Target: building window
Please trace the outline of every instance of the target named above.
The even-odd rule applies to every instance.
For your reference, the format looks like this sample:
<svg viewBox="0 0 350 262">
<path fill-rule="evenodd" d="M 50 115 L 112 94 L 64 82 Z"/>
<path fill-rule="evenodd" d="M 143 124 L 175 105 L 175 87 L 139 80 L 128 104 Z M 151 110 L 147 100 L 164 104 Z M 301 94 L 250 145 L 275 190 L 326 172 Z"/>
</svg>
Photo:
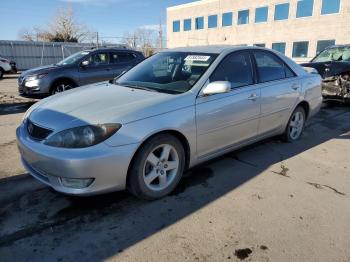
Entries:
<svg viewBox="0 0 350 262">
<path fill-rule="evenodd" d="M 321 14 L 323 15 L 330 14 L 339 13 L 340 9 L 340 0 L 322 0 L 322 5 Z"/>
<path fill-rule="evenodd" d="M 260 44 L 255 44 L 252 46 L 261 47 L 266 47 L 266 44 L 262 43 L 258 43 Z"/>
<path fill-rule="evenodd" d="M 191 19 L 185 19 L 184 22 L 184 31 L 190 31 L 191 29 Z"/>
<path fill-rule="evenodd" d="M 256 8 L 255 15 L 255 23 L 267 22 L 268 16 L 268 7 L 258 7 L 260 8 Z"/>
<path fill-rule="evenodd" d="M 228 26 L 232 26 L 233 16 L 232 12 L 227 12 L 229 13 L 224 13 L 222 16 L 222 25 L 223 27 Z"/>
<path fill-rule="evenodd" d="M 314 0 L 299 0 L 297 3 L 297 10 L 296 17 L 298 18 L 303 17 L 307 17 L 312 16 L 313 12 L 313 10 Z"/>
<path fill-rule="evenodd" d="M 287 43 L 281 42 L 279 43 L 273 43 L 272 45 L 272 49 L 277 51 L 283 54 L 285 54 L 286 44 Z"/>
<path fill-rule="evenodd" d="M 321 40 L 317 42 L 317 54 L 318 54 L 327 48 L 327 47 L 335 45 L 335 40 Z"/>
<path fill-rule="evenodd" d="M 283 4 L 279 4 L 275 6 L 275 9 L 274 20 L 284 20 L 288 19 L 289 15 L 289 8 L 290 4 L 289 3 L 285 3 Z"/>
<path fill-rule="evenodd" d="M 241 10 L 243 11 L 239 11 L 238 14 L 238 25 L 247 24 L 249 23 L 249 10 Z"/>
<path fill-rule="evenodd" d="M 204 27 L 204 17 L 197 17 L 195 20 L 195 28 L 196 30 L 203 29 Z"/>
<path fill-rule="evenodd" d="M 293 50 L 292 57 L 295 58 L 304 58 L 308 56 L 308 50 L 309 42 L 307 41 L 303 41 L 301 42 L 294 42 L 293 45 Z"/>
<path fill-rule="evenodd" d="M 177 21 L 173 21 L 173 32 L 180 32 L 180 22 L 178 19 Z"/>
<path fill-rule="evenodd" d="M 210 15 L 212 16 L 208 16 L 208 28 L 217 28 L 217 15 Z"/>
</svg>

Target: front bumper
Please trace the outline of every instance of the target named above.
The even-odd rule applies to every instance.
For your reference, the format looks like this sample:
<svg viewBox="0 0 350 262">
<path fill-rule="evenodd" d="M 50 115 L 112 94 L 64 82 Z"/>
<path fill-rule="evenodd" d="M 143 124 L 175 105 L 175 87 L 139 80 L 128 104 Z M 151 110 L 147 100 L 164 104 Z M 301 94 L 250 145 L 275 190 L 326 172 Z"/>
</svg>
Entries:
<svg viewBox="0 0 350 262">
<path fill-rule="evenodd" d="M 19 95 L 26 97 L 33 97 L 40 96 L 40 97 L 49 95 L 50 89 L 50 83 L 47 79 L 43 78 L 41 79 L 35 80 L 34 84 L 28 85 L 28 83 L 25 78 L 26 77 L 20 76 L 18 79 L 18 89 Z"/>
<path fill-rule="evenodd" d="M 350 99 L 350 81 L 342 81 L 337 77 L 331 77 L 324 79 L 322 83 L 322 94 L 325 99 L 332 100 L 336 100 L 349 101 Z"/>
<path fill-rule="evenodd" d="M 44 145 L 42 142 L 36 141 L 30 138 L 23 124 L 16 130 L 18 149 L 19 147 L 22 162 L 27 171 L 34 177 L 44 183 L 50 186 L 57 191 L 67 194 L 76 195 L 92 195 L 125 189 L 128 168 L 132 158 L 138 147 L 138 144 L 134 144 L 117 147 L 111 147 L 104 143 L 99 144 L 88 148 L 78 149 L 71 149 L 57 148 Z M 63 185 L 61 178 L 70 178 L 79 179 L 94 178 L 92 184 L 84 188 L 72 188 Z"/>
</svg>

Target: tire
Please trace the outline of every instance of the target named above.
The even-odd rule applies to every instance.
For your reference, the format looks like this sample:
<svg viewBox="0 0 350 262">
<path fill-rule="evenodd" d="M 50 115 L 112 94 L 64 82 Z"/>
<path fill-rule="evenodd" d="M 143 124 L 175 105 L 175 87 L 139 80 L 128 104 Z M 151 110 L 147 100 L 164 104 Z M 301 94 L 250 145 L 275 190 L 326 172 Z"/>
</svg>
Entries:
<svg viewBox="0 0 350 262">
<path fill-rule="evenodd" d="M 185 167 L 185 151 L 180 141 L 174 136 L 165 134 L 161 134 L 155 136 L 148 140 L 140 147 L 133 160 L 128 173 L 127 187 L 130 192 L 139 198 L 147 200 L 153 200 L 161 198 L 167 195 L 175 189 L 181 178 Z"/>
<path fill-rule="evenodd" d="M 53 85 L 50 90 L 50 95 L 52 95 L 63 92 L 76 87 L 76 85 L 69 81 L 63 80 L 64 81 L 59 81 L 53 84 Z"/>
<path fill-rule="evenodd" d="M 304 109 L 302 106 L 298 106 L 294 111 L 291 116 L 289 120 L 286 128 L 285 131 L 282 136 L 283 141 L 288 142 L 293 142 L 299 139 L 301 136 L 303 132 L 305 126 L 306 118 L 306 114 Z"/>
<path fill-rule="evenodd" d="M 4 71 L 1 67 L 0 69 L 0 79 L 2 79 L 4 74 Z"/>
</svg>

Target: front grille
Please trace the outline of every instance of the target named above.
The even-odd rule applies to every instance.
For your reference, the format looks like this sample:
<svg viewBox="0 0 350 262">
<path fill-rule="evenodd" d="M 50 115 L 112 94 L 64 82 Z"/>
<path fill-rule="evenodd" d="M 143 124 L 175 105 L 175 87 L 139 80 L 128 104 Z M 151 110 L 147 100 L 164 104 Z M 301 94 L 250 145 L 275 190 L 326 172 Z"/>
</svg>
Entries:
<svg viewBox="0 0 350 262">
<path fill-rule="evenodd" d="M 29 120 L 27 122 L 27 130 L 30 136 L 33 138 L 37 140 L 42 140 L 44 139 L 53 132 L 52 130 L 45 128 L 39 126 L 35 124 Z"/>
</svg>

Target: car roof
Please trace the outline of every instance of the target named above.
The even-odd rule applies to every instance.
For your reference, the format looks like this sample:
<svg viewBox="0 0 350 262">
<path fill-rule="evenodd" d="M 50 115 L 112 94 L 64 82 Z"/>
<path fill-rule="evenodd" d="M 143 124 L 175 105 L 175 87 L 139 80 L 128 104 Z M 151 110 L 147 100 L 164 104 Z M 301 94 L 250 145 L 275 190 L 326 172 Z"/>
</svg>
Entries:
<svg viewBox="0 0 350 262">
<path fill-rule="evenodd" d="M 166 53 L 166 51 L 183 52 L 189 52 L 208 53 L 219 54 L 223 52 L 224 51 L 231 49 L 237 49 L 237 47 L 228 45 L 211 45 L 209 46 L 197 46 L 185 47 L 181 47 L 164 50 Z"/>
<path fill-rule="evenodd" d="M 100 51 L 105 51 L 109 52 L 114 51 L 126 51 L 130 52 L 141 53 L 138 51 L 126 48 L 107 48 L 103 47 L 101 48 L 95 48 L 83 50 L 83 51 L 87 52 Z"/>
<path fill-rule="evenodd" d="M 206 46 L 201 46 L 181 47 L 164 50 L 163 52 L 169 51 L 174 52 L 192 52 L 203 53 L 220 54 L 226 52 L 230 52 L 240 50 L 245 50 L 249 49 L 249 50 L 253 49 L 268 50 L 268 49 L 261 47 L 252 46 L 240 45 L 210 45 Z"/>
</svg>

